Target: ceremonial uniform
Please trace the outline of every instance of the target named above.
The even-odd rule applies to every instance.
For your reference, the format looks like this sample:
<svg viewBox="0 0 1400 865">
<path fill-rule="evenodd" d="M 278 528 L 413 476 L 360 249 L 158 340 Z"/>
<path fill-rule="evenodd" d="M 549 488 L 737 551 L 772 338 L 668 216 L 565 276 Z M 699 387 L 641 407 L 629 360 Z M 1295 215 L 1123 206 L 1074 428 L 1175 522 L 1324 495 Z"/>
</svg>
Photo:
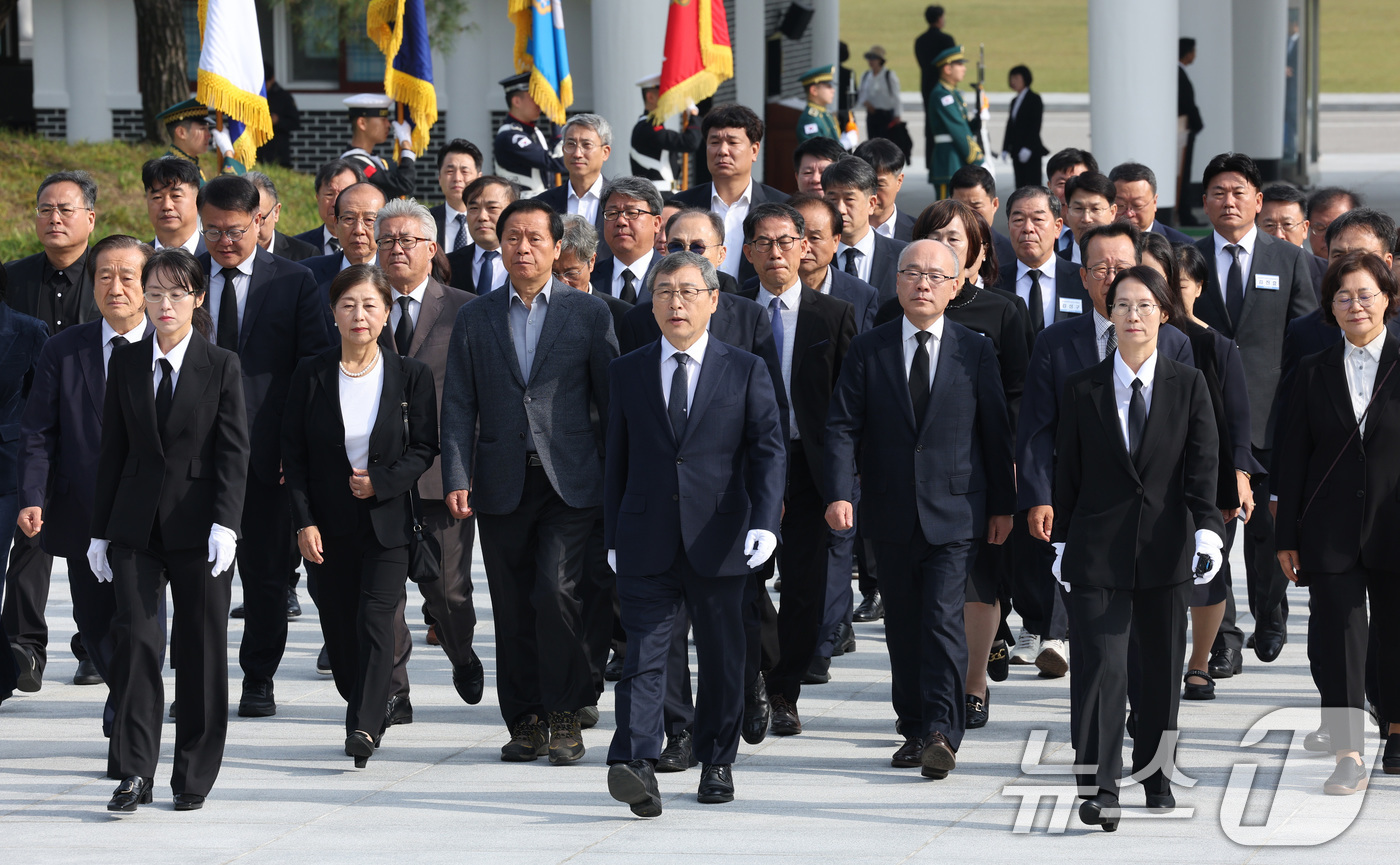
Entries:
<svg viewBox="0 0 1400 865">
<path fill-rule="evenodd" d="M 359 165 L 367 181 L 381 189 L 388 200 L 413 196 L 416 187 L 415 172 L 416 154 L 401 147 L 399 163 L 395 167 L 363 147 L 355 146 L 341 154 L 340 158 L 352 161 Z M 388 96 L 380 94 L 359 94 L 343 100 L 348 107 L 351 122 L 360 117 L 389 117 L 389 111 L 394 103 Z"/>
<path fill-rule="evenodd" d="M 509 114 L 500 127 L 493 142 L 493 154 L 496 165 L 496 173 L 516 183 L 521 189 L 521 198 L 528 198 L 556 185 L 556 175 L 567 176 L 567 169 L 562 160 L 552 152 L 544 135 L 533 123 L 527 123 Z M 500 81 L 507 95 L 517 91 L 528 89 L 529 73 L 523 73 Z"/>
<path fill-rule="evenodd" d="M 202 118 L 208 123 L 209 108 L 194 98 L 190 98 L 168 108 L 159 114 L 156 119 L 168 128 L 176 124 Z M 208 179 L 199 163 L 198 155 L 188 153 L 172 142 L 165 156 L 185 159 L 194 163 L 200 169 L 201 187 Z M 221 174 L 246 175 L 247 169 L 239 160 L 225 154 Z"/>
<path fill-rule="evenodd" d="M 631 137 L 631 174 L 651 180 L 662 193 L 675 191 L 685 183 L 677 184 L 673 162 L 675 156 L 685 153 L 697 153 L 701 144 L 699 125 L 685 122 L 679 132 L 654 122 L 649 113 L 644 112 L 634 126 Z M 660 75 L 654 75 L 636 82 L 643 92 L 659 87 Z"/>
<path fill-rule="evenodd" d="M 980 162 L 984 158 L 979 139 L 970 126 L 962 94 L 955 86 L 950 89 L 941 79 L 932 89 L 929 101 L 932 159 L 930 165 L 930 181 L 936 187 L 939 199 L 950 197 L 949 180 L 960 167 Z M 939 55 L 937 62 L 940 66 L 963 60 L 961 47 L 955 46 Z"/>
<path fill-rule="evenodd" d="M 797 144 L 816 137 L 826 137 L 836 141 L 840 141 L 840 132 L 835 116 L 826 105 L 817 104 L 810 100 L 811 90 L 807 89 L 809 99 L 805 112 L 798 118 L 797 129 Z M 812 69 L 800 79 L 805 89 L 820 84 L 831 85 L 834 77 L 834 66 L 828 65 Z"/>
</svg>

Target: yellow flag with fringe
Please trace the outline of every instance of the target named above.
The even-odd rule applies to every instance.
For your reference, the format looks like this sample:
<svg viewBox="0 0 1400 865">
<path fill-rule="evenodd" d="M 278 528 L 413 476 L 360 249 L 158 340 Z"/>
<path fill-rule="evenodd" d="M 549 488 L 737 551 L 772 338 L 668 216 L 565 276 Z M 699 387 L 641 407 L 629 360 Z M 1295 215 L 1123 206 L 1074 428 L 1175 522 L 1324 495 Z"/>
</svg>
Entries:
<svg viewBox="0 0 1400 865">
<path fill-rule="evenodd" d="M 424 0 L 371 0 L 367 12 L 367 34 L 386 57 L 385 94 L 407 108 L 405 118 L 413 123 L 412 148 L 416 155 L 422 156 L 428 147 L 431 128 L 438 120 L 436 93 L 433 81 L 431 52 Z"/>
<path fill-rule="evenodd" d="M 516 72 L 531 72 L 529 92 L 544 114 L 556 124 L 565 123 L 565 109 L 573 103 L 572 80 L 570 74 L 561 0 L 509 0 L 508 13 L 516 28 L 515 55 Z"/>
</svg>

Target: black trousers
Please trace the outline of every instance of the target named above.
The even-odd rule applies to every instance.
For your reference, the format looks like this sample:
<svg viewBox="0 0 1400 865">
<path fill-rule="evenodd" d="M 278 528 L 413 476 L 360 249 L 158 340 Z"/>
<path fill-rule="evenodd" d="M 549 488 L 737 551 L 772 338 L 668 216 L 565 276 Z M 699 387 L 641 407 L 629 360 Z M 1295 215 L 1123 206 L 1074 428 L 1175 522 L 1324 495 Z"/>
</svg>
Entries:
<svg viewBox="0 0 1400 865">
<path fill-rule="evenodd" d="M 1017 153 L 1010 153 L 1013 163 L 1013 174 L 1016 189 L 1026 186 L 1042 186 L 1042 158 L 1034 155 L 1030 161 L 1023 163 L 1018 160 Z"/>
<path fill-rule="evenodd" d="M 1343 573 L 1309 576 L 1310 615 L 1308 620 L 1307 649 L 1311 674 L 1319 693 L 1324 725 L 1331 732 L 1333 745 L 1339 750 L 1360 750 L 1363 745 L 1363 718 L 1368 640 L 1367 585 L 1376 581 L 1368 570 L 1360 567 Z M 1392 572 L 1379 572 L 1379 578 L 1393 580 L 1400 576 Z"/>
<path fill-rule="evenodd" d="M 779 651 L 777 661 L 766 678 L 770 694 L 783 696 L 795 702 L 799 699 L 802 675 L 807 671 L 821 639 L 828 584 L 827 551 L 830 532 L 825 520 L 825 500 L 813 481 L 805 448 L 799 439 L 790 443 L 780 541 L 776 556 L 782 576 L 777 625 Z"/>
<path fill-rule="evenodd" d="M 601 515 L 595 522 L 588 537 L 584 568 L 584 576 L 579 588 L 584 642 L 595 698 L 601 697 L 605 687 L 604 672 L 608 659 L 609 650 L 613 647 L 617 617 L 615 611 L 618 602 L 616 590 L 616 576 L 608 564 L 603 538 L 603 522 Z"/>
<path fill-rule="evenodd" d="M 3 617 L 0 617 L 0 654 L 0 684 L 0 701 L 11 697 L 17 682 L 17 672 L 10 649 L 9 629 Z M 18 516 L 18 494 L 12 493 L 8 495 L 0 495 L 0 526 L 14 524 Z M 7 593 L 8 549 L 2 549 L 0 553 L 0 604 L 5 604 L 8 600 Z M 11 536 L 7 534 L 0 534 L 0 546 L 5 546 Z"/>
<path fill-rule="evenodd" d="M 684 607 L 693 616 L 698 670 L 698 700 L 695 712 L 694 754 L 701 763 L 733 764 L 737 755 L 742 722 L 745 686 L 744 671 L 745 638 L 742 613 L 750 575 L 706 577 L 694 572 L 683 549 L 679 549 L 670 571 L 655 576 L 618 578 L 617 587 L 629 647 L 622 678 L 615 687 L 616 729 L 608 754 L 609 764 L 637 759 L 656 760 L 661 752 L 665 710 L 663 706 L 672 670 L 671 658 L 677 631 L 676 616 Z"/>
<path fill-rule="evenodd" d="M 472 598 L 471 561 L 475 532 L 475 517 L 460 520 L 452 517 L 443 501 L 420 500 L 421 516 L 424 525 L 438 541 L 441 551 L 441 579 L 417 585 L 424 600 L 423 609 L 425 618 L 432 622 L 441 646 L 454 668 L 468 664 L 473 656 L 472 645 L 477 618 Z M 407 595 L 405 587 L 395 619 L 395 662 L 391 682 L 391 695 L 407 697 L 409 693 L 408 663 L 412 652 L 412 637 L 406 622 L 405 610 Z"/>
<path fill-rule="evenodd" d="M 1006 543 L 1010 546 L 1011 570 L 1011 598 L 1014 609 L 1021 616 L 1022 626 L 1030 633 L 1045 639 L 1066 639 L 1069 633 L 1069 623 L 1061 591 L 1051 572 L 1055 556 L 1052 544 L 1032 538 L 1028 528 L 1028 512 L 1021 512 L 1014 516 L 1011 534 Z"/>
<path fill-rule="evenodd" d="M 114 645 L 109 682 L 116 704 L 109 750 L 109 771 L 121 776 L 153 777 L 160 755 L 160 742 L 165 709 L 162 663 L 166 644 L 162 601 L 168 584 L 170 590 L 172 630 L 180 633 L 179 644 L 172 646 L 172 661 L 176 671 L 175 698 L 179 705 L 171 786 L 173 792 L 208 795 L 220 771 L 228 725 L 228 659 L 227 632 L 233 570 L 212 577 L 204 543 L 191 549 L 166 550 L 156 536 L 147 550 L 112 544 L 109 549 L 116 606 L 112 635 Z"/>
<path fill-rule="evenodd" d="M 922 738 L 935 731 L 944 734 L 954 751 L 959 747 L 965 727 L 965 674 L 968 658 L 963 612 L 967 579 L 972 567 L 976 544 L 970 540 L 930 546 L 916 522 L 913 537 L 903 544 L 877 543 L 881 590 L 885 603 L 885 629 L 892 676 L 892 703 L 901 728 L 907 736 L 913 730 Z"/>
<path fill-rule="evenodd" d="M 1370 654 L 1367 665 L 1373 682 L 1372 700 L 1383 722 L 1400 721 L 1400 677 L 1392 663 L 1393 640 L 1383 639 L 1382 629 L 1377 627 L 1369 640 Z M 1400 620 L 1400 575 L 1394 571 L 1369 570 L 1367 574 L 1367 588 L 1372 619 L 1389 625 Z"/>
<path fill-rule="evenodd" d="M 853 568 L 858 531 L 854 527 L 837 532 L 828 529 L 828 540 L 826 553 L 827 581 L 826 599 L 820 638 L 816 653 L 817 657 L 828 659 L 832 656 L 838 634 L 845 627 L 852 623 L 854 595 L 853 586 Z M 853 489 L 853 509 L 858 509 L 860 488 L 858 481 Z"/>
<path fill-rule="evenodd" d="M 289 499 L 284 485 L 263 483 L 250 473 L 246 487 L 245 505 L 242 516 L 242 537 L 238 543 L 237 567 L 242 581 L 245 613 L 244 632 L 239 653 L 239 662 L 246 680 L 253 682 L 272 682 L 285 651 L 288 629 L 287 616 L 288 564 L 294 560 L 296 544 Z"/>
<path fill-rule="evenodd" d="M 1274 533 L 1274 519 L 1267 506 L 1270 497 L 1271 487 L 1267 476 L 1255 478 L 1252 483 L 1256 502 L 1264 504 L 1257 508 L 1244 528 L 1243 550 L 1246 568 L 1247 590 L 1251 614 L 1255 618 L 1255 634 L 1285 634 L 1288 615 L 1286 589 L 1290 584 L 1277 561 Z M 1255 449 L 1256 456 L 1263 465 L 1271 465 L 1270 450 Z M 1230 617 L 1230 623 L 1238 631 L 1234 617 Z"/>
<path fill-rule="evenodd" d="M 25 646 L 35 654 L 40 675 L 45 670 L 47 659 L 48 629 L 46 619 L 46 607 L 50 589 L 52 557 L 40 547 L 40 536 L 28 537 L 16 525 L 13 529 L 13 541 L 9 551 L 6 578 L 7 589 L 0 610 L 0 620 L 8 637 L 8 643 Z M 74 648 L 79 652 L 83 651 L 80 644 Z M 9 531 L 1 526 L 0 531 Z M 8 525 L 15 524 L 13 518 Z M 80 660 L 87 656 L 79 655 Z"/>
<path fill-rule="evenodd" d="M 1136 720 L 1132 771 L 1139 772 L 1155 761 L 1165 731 L 1176 731 L 1192 582 L 1187 580 L 1174 585 L 1149 589 L 1105 589 L 1075 584 L 1065 597 L 1074 623 L 1073 652 L 1080 659 L 1072 675 L 1071 699 L 1078 709 L 1072 713 L 1071 726 L 1077 764 L 1097 766 L 1094 774 L 1081 776 L 1080 783 L 1117 797 L 1122 775 L 1122 757 L 1129 674 L 1136 679 L 1133 710 Z M 1142 781 L 1147 792 L 1165 792 L 1169 779 L 1160 768 Z M 1129 662 L 1130 634 L 1140 642 L 1134 665 Z"/>
<path fill-rule="evenodd" d="M 508 726 L 528 713 L 543 717 L 550 712 L 573 712 L 596 701 L 583 634 L 580 592 L 588 536 L 599 516 L 599 507 L 577 508 L 568 506 L 553 488 L 542 466 L 529 466 L 526 472 L 523 494 L 516 510 L 507 514 L 478 514 L 482 551 L 495 620 L 497 655 L 497 685 L 502 714 Z"/>
</svg>

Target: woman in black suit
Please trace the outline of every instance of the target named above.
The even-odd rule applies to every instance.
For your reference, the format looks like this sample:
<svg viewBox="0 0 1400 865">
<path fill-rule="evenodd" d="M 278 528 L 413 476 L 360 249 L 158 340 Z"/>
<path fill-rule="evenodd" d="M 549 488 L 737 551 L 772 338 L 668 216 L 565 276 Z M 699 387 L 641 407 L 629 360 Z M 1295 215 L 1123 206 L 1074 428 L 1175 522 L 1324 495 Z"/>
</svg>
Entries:
<svg viewBox="0 0 1400 865">
<path fill-rule="evenodd" d="M 155 332 L 142 341 L 114 349 L 109 364 L 88 561 L 97 578 L 113 582 L 116 605 L 111 689 L 116 702 L 108 761 L 123 780 L 108 804 L 109 811 L 130 811 L 152 801 L 153 774 L 159 757 L 164 698 L 161 665 L 165 648 L 162 603 L 168 582 L 173 602 L 171 629 L 181 634 L 172 651 L 178 705 L 172 786 L 176 811 L 201 809 L 221 767 L 228 718 L 227 631 L 232 566 L 241 518 L 250 448 L 238 355 L 210 344 L 192 325 L 207 291 L 206 272 L 189 252 L 176 247 L 155 252 L 141 271 L 147 312 Z"/>
<path fill-rule="evenodd" d="M 1010 104 L 1002 151 L 1012 160 L 1016 188 L 1042 185 L 1041 159 L 1049 152 L 1040 139 L 1043 116 L 1043 102 L 1040 95 L 1031 90 L 1032 74 L 1028 67 L 1019 64 L 1008 72 L 1008 85 L 1016 94 Z"/>
<path fill-rule="evenodd" d="M 330 285 L 330 302 L 342 343 L 335 349 L 301 362 L 292 377 L 283 428 L 283 469 L 297 523 L 299 550 L 317 584 L 322 629 L 337 690 L 347 701 L 345 753 L 362 768 L 382 740 L 394 658 L 394 618 L 407 576 L 414 517 L 411 491 L 438 453 L 437 407 L 432 371 L 423 363 L 380 348 L 379 337 L 392 309 L 392 288 L 378 267 L 357 264 L 340 272 Z"/>
<path fill-rule="evenodd" d="M 1310 595 L 1308 656 L 1320 693 L 1324 726 L 1330 733 L 1338 764 L 1323 788 L 1327 794 L 1350 794 L 1366 788 L 1369 776 L 1361 761 L 1365 668 L 1368 642 L 1366 600 L 1369 593 L 1371 619 L 1378 626 L 1392 627 L 1400 611 L 1400 460 L 1395 444 L 1400 435 L 1400 341 L 1387 333 L 1385 322 L 1396 314 L 1400 297 L 1395 277 L 1378 256 L 1355 251 L 1332 261 L 1322 284 L 1323 319 L 1341 327 L 1345 340 L 1300 361 L 1281 434 L 1276 528 L 1279 563 L 1290 580 L 1308 587 Z M 1380 673 L 1375 702 L 1381 719 L 1400 719 L 1400 676 L 1388 666 L 1384 639 L 1376 644 Z M 1400 774 L 1400 724 L 1391 723 L 1387 732 L 1383 764 L 1386 774 Z"/>
<path fill-rule="evenodd" d="M 1067 378 L 1057 434 L 1053 537 L 1057 555 L 1052 571 L 1066 588 L 1075 649 L 1081 655 L 1080 686 L 1071 692 L 1078 704 L 1073 739 L 1077 764 L 1097 766 L 1095 775 L 1081 775 L 1079 785 L 1098 788 L 1079 808 L 1082 821 L 1111 831 L 1117 827 L 1130 633 L 1141 643 L 1137 654 L 1133 772 L 1142 772 L 1148 808 L 1167 811 L 1175 806 L 1168 779 L 1174 755 L 1157 755 L 1165 733 L 1176 729 L 1180 691 L 1177 685 L 1184 654 L 1194 561 L 1199 583 L 1213 579 L 1222 561 L 1224 525 L 1216 505 L 1219 446 L 1214 413 L 1205 379 L 1199 371 L 1157 354 L 1157 336 L 1173 302 L 1164 278 L 1156 270 L 1139 265 L 1117 274 L 1106 299 L 1119 347 L 1107 360 Z"/>
</svg>

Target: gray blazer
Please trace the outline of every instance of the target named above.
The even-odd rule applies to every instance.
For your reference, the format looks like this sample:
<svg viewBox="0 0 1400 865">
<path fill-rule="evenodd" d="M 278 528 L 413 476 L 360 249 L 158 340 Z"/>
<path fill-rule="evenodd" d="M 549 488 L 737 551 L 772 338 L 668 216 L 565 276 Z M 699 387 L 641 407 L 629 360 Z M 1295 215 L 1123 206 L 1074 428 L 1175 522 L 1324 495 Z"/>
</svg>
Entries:
<svg viewBox="0 0 1400 865">
<path fill-rule="evenodd" d="M 491 515 L 513 512 L 521 502 L 526 470 L 526 430 L 531 429 L 541 463 L 555 491 L 572 508 L 601 506 L 604 432 L 591 418 L 607 418 L 608 366 L 619 354 L 610 311 L 605 302 L 555 280 L 528 385 L 522 378 L 510 331 L 509 308 L 514 289 L 490 292 L 460 307 L 448 351 L 442 403 L 442 468 L 444 491 L 471 490 L 471 508 Z"/>
<path fill-rule="evenodd" d="M 1208 263 L 1208 283 L 1195 307 L 1196 315 L 1212 327 L 1234 340 L 1239 349 L 1244 368 L 1251 413 L 1251 443 L 1255 448 L 1272 449 L 1276 422 L 1276 391 L 1279 383 L 1285 331 L 1289 322 L 1316 309 L 1318 305 L 1308 255 L 1303 249 L 1258 231 L 1248 273 L 1245 279 L 1245 296 L 1240 322 L 1232 322 L 1227 311 L 1215 264 L 1214 232 L 1195 244 Z M 1277 278 L 1277 289 L 1260 288 L 1260 275 Z"/>
</svg>

